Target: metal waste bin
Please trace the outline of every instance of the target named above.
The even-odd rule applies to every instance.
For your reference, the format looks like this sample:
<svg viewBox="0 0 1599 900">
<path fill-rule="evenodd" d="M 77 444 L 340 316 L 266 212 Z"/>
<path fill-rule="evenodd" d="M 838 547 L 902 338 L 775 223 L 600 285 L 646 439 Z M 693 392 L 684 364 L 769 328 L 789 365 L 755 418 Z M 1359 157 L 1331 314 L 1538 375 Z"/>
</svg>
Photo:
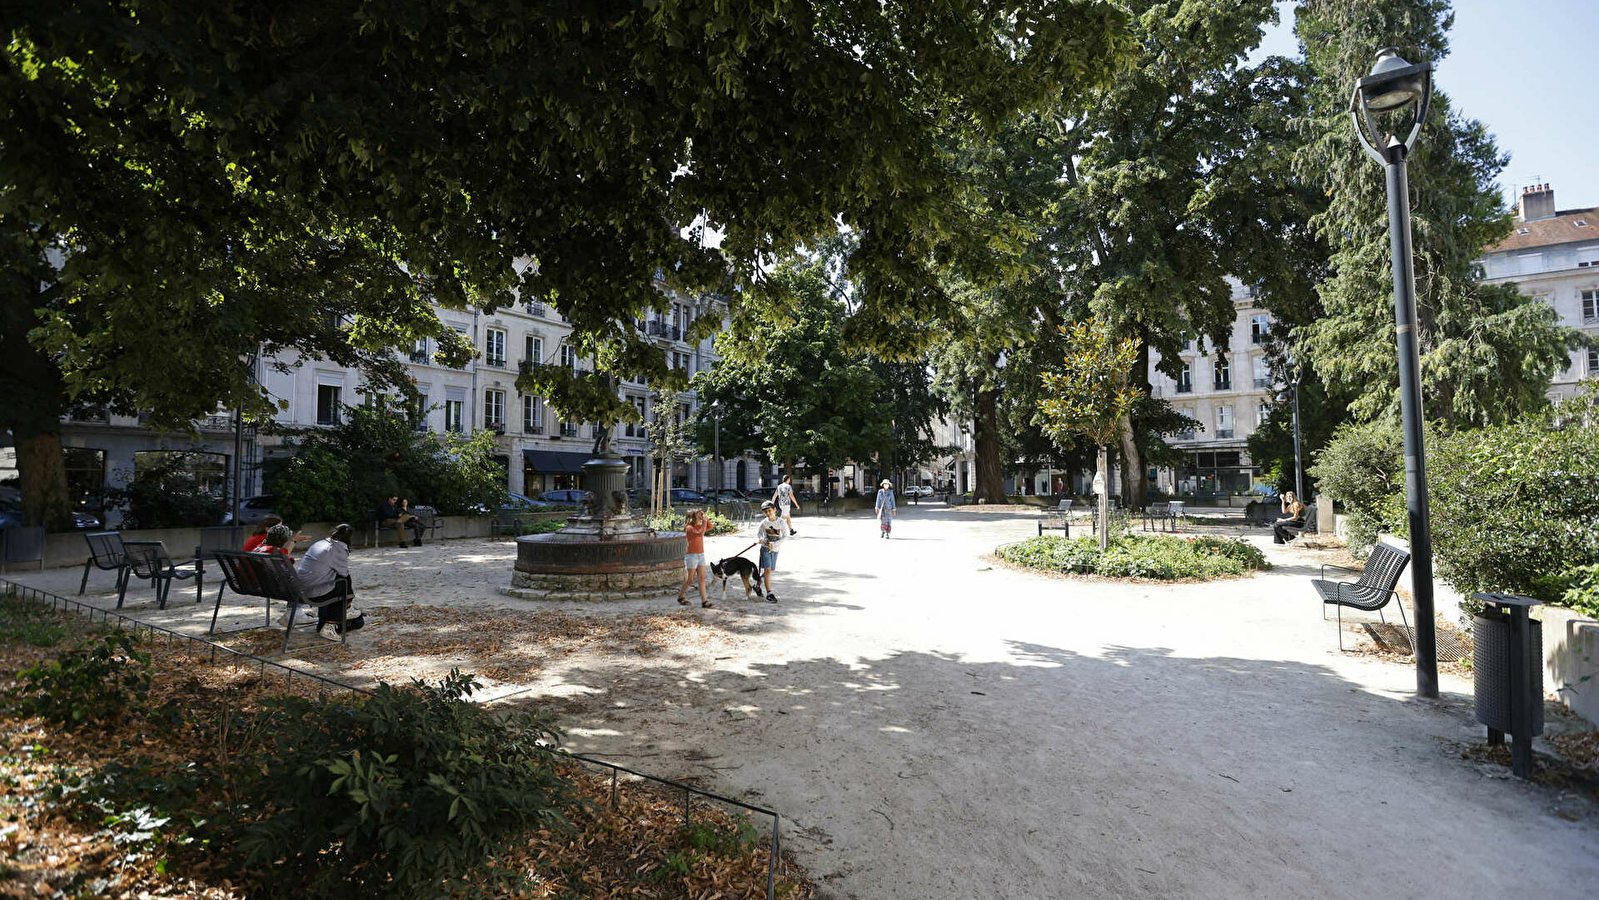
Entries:
<svg viewBox="0 0 1599 900">
<path fill-rule="evenodd" d="M 1530 777 L 1533 771 L 1532 739 L 1543 732 L 1543 663 L 1541 622 L 1529 618 L 1529 609 L 1542 601 L 1518 595 L 1479 592 L 1473 596 L 1485 606 L 1473 619 L 1475 712 L 1477 719 L 1488 727 L 1489 744 L 1501 743 L 1506 733 L 1512 736 L 1512 771 L 1518 777 Z"/>
</svg>

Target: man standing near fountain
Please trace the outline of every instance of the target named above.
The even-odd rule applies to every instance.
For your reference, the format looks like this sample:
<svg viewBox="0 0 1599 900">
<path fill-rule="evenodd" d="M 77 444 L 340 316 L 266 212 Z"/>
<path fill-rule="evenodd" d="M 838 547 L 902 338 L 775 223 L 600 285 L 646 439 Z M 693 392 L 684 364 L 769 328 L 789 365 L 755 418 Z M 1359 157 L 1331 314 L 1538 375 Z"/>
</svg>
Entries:
<svg viewBox="0 0 1599 900">
<path fill-rule="evenodd" d="M 760 560 L 759 565 L 766 592 L 766 601 L 776 604 L 777 598 L 773 592 L 771 583 L 772 573 L 775 569 L 780 545 L 791 532 L 786 521 L 779 517 L 777 508 L 772 501 L 764 501 L 761 507 L 766 520 L 759 525 L 758 533 L 760 540 Z"/>
</svg>

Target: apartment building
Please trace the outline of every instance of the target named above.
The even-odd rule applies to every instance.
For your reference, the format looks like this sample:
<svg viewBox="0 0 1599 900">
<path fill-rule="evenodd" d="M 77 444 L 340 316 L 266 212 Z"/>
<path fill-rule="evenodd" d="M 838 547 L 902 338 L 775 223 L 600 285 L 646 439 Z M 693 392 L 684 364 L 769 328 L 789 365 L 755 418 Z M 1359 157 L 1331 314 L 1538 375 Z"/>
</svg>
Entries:
<svg viewBox="0 0 1599 900">
<path fill-rule="evenodd" d="M 580 371 L 592 369 L 592 361 L 578 357 L 567 341 L 571 328 L 552 306 L 529 300 L 488 313 L 437 308 L 441 323 L 467 336 L 477 353 L 464 367 L 448 367 L 434 360 L 435 342 L 425 339 L 400 351 L 422 400 L 416 418 L 418 431 L 465 433 L 484 428 L 496 434 L 510 492 L 535 495 L 543 491 L 586 486 L 581 464 L 591 456 L 596 424 L 560 420 L 541 397 L 517 391 L 516 377 L 536 362 L 559 362 Z M 107 486 L 124 486 L 141 470 L 172 452 L 187 452 L 199 479 L 223 491 L 231 476 L 233 455 L 241 458 L 241 498 L 262 492 L 262 473 L 295 452 L 293 432 L 338 424 L 348 406 L 397 402 L 365 382 L 360 372 L 315 359 L 258 360 L 255 376 L 280 407 L 271 429 L 239 428 L 225 409 L 195 422 L 196 434 L 156 432 L 147 427 L 146 417 L 115 415 L 100 407 L 81 407 L 62 419 L 70 490 L 81 506 L 92 508 Z M 726 319 L 726 304 L 721 298 L 680 296 L 660 284 L 669 301 L 667 309 L 635 322 L 636 329 L 665 352 L 669 364 L 691 376 L 715 364 L 713 341 L 688 341 L 688 325 L 704 314 Z M 707 490 L 719 486 L 755 489 L 769 481 L 756 457 L 724 458 L 719 481 L 712 459 L 675 463 L 672 486 Z M 650 487 L 649 442 L 643 423 L 615 425 L 612 447 L 630 462 L 629 487 Z M 629 381 L 619 391 L 648 421 L 655 413 L 650 385 Z M 675 415 L 680 421 L 696 414 L 700 402 L 692 391 L 679 395 Z"/>
<path fill-rule="evenodd" d="M 1547 183 L 1521 189 L 1514 232 L 1503 241 L 1486 249 L 1480 260 L 1484 284 L 1515 282 L 1522 293 L 1545 301 L 1556 310 L 1562 323 L 1599 338 L 1599 208 L 1557 210 L 1553 189 Z M 1574 350 L 1565 368 L 1554 377 L 1548 394 L 1555 403 L 1580 393 L 1586 380 L 1599 378 L 1599 350 Z"/>
</svg>

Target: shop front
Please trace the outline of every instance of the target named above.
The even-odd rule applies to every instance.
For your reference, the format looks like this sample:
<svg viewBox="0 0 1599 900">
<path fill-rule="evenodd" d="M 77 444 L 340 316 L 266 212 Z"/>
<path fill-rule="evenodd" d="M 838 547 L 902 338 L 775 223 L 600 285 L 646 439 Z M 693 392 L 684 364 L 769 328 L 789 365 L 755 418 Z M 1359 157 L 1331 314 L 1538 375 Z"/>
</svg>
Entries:
<svg viewBox="0 0 1599 900">
<path fill-rule="evenodd" d="M 529 449 L 523 451 L 523 494 L 535 497 L 544 491 L 574 489 L 579 490 L 586 489 L 586 477 L 581 465 L 590 457 L 585 453 L 538 450 Z"/>
</svg>

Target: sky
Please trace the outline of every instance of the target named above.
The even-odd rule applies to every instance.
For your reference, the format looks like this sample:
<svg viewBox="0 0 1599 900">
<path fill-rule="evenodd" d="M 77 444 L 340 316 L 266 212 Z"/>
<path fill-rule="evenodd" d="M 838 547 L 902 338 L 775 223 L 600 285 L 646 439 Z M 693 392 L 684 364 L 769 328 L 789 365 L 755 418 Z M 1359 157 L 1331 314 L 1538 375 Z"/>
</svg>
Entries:
<svg viewBox="0 0 1599 900">
<path fill-rule="evenodd" d="M 1454 0 L 1455 23 L 1450 35 L 1450 53 L 1437 67 L 1434 84 L 1449 95 L 1456 111 L 1483 122 L 1512 159 L 1500 175 L 1501 184 L 1511 201 L 1517 185 L 1550 183 L 1559 209 L 1599 207 L 1599 105 L 1594 102 L 1596 34 L 1599 30 L 1599 0 Z M 1258 55 L 1297 55 L 1291 3 L 1279 3 L 1282 24 L 1268 30 Z"/>
</svg>

